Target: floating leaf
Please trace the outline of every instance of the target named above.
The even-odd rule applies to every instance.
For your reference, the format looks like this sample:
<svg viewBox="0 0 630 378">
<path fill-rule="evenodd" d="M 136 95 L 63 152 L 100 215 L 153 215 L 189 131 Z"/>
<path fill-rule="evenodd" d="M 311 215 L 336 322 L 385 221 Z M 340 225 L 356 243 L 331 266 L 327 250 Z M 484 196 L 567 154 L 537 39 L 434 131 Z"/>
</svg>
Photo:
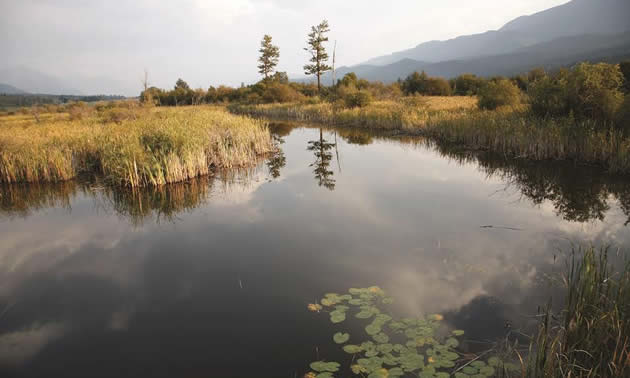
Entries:
<svg viewBox="0 0 630 378">
<path fill-rule="evenodd" d="M 478 373 L 478 369 L 474 367 L 470 366 L 467 366 L 462 369 L 463 374 L 464 373 L 470 375 L 474 375 Z"/>
<path fill-rule="evenodd" d="M 457 353 L 453 352 L 446 352 L 442 354 L 441 353 L 441 357 L 445 359 L 450 361 L 454 361 L 458 359 L 459 357 L 459 355 Z"/>
<path fill-rule="evenodd" d="M 393 303 L 394 301 L 395 300 L 391 297 L 385 297 L 382 301 L 383 304 L 388 305 Z"/>
<path fill-rule="evenodd" d="M 348 303 L 352 305 L 358 306 L 363 304 L 364 302 L 362 300 L 358 299 L 350 299 Z"/>
<path fill-rule="evenodd" d="M 459 346 L 459 342 L 457 339 L 453 338 L 449 338 L 445 341 L 445 345 L 452 348 L 456 348 Z"/>
<path fill-rule="evenodd" d="M 438 378 L 450 378 L 450 374 L 442 372 L 437 372 L 439 373 L 436 373 L 435 377 Z"/>
<path fill-rule="evenodd" d="M 486 366 L 480 369 L 479 370 L 479 374 L 483 375 L 487 377 L 491 377 L 494 376 L 495 372 L 495 368 L 490 366 Z"/>
<path fill-rule="evenodd" d="M 376 323 L 376 325 L 374 322 L 365 327 L 366 333 L 367 331 L 368 335 L 373 336 L 381 332 L 381 328 L 380 324 Z"/>
<path fill-rule="evenodd" d="M 474 361 L 469 365 L 479 369 L 485 367 L 486 365 L 487 364 L 483 361 L 479 360 L 475 361 Z"/>
<path fill-rule="evenodd" d="M 333 374 L 329 372 L 324 372 L 317 375 L 316 378 L 334 378 Z"/>
<path fill-rule="evenodd" d="M 384 343 L 382 343 L 376 347 L 378 351 L 385 354 L 390 353 L 394 350 L 392 349 L 394 349 L 392 344 Z"/>
<path fill-rule="evenodd" d="M 335 334 L 334 333 L 333 339 L 335 343 L 339 344 L 343 344 L 347 342 L 349 340 L 350 336 L 348 333 L 343 333 L 339 332 Z"/>
<path fill-rule="evenodd" d="M 330 313 L 330 318 L 331 322 L 336 324 L 339 323 L 343 322 L 346 318 L 345 312 L 344 312 L 336 310 Z"/>
<path fill-rule="evenodd" d="M 366 368 L 361 366 L 362 365 L 355 364 L 351 366 L 351 369 L 354 374 L 358 375 L 362 373 L 366 373 L 367 371 L 367 369 Z"/>
<path fill-rule="evenodd" d="M 388 378 L 388 373 L 387 369 L 380 369 L 378 370 L 377 370 L 368 375 L 368 378 Z"/>
<path fill-rule="evenodd" d="M 335 302 L 327 298 L 324 298 L 320 301 L 323 306 L 329 307 L 334 305 L 335 303 Z"/>
<path fill-rule="evenodd" d="M 360 346 L 354 345 L 345 345 L 343 348 L 343 350 L 347 353 L 351 354 L 355 354 L 359 353 L 364 350 Z"/>
<path fill-rule="evenodd" d="M 377 342 L 381 344 L 384 344 L 389 342 L 389 337 L 385 334 L 381 332 L 381 333 L 378 334 L 373 336 L 373 339 Z"/>
<path fill-rule="evenodd" d="M 337 372 L 339 369 L 340 364 L 336 362 L 330 362 L 318 361 L 310 364 L 311 369 L 312 369 L 317 372 Z"/>
<path fill-rule="evenodd" d="M 453 332 L 452 330 L 452 334 L 455 336 L 459 336 L 457 337 L 464 335 L 465 332 L 462 330 L 454 330 Z"/>
<path fill-rule="evenodd" d="M 396 377 L 400 377 L 404 375 L 404 371 L 400 368 L 393 368 L 389 370 L 389 377 L 396 378 Z"/>
<path fill-rule="evenodd" d="M 488 364 L 493 367 L 499 367 L 501 363 L 501 360 L 497 357 L 492 357 L 488 359 Z"/>
</svg>

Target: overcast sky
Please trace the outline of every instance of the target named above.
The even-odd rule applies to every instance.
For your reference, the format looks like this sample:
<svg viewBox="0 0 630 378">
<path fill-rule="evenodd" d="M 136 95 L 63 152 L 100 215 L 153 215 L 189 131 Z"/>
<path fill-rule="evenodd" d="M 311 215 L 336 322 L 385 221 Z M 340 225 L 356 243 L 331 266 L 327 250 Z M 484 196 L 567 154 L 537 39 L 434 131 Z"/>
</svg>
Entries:
<svg viewBox="0 0 630 378">
<path fill-rule="evenodd" d="M 338 66 L 356 64 L 373 57 L 412 47 L 422 42 L 497 29 L 511 19 L 562 4 L 569 0 L 378 0 L 329 0 L 311 1 L 289 0 L 95 0 L 0 0 L 0 47 L 3 57 L 0 68 L 24 66 L 62 78 L 75 77 L 98 80 L 109 78 L 119 81 L 124 94 L 133 95 L 140 91 L 140 78 L 145 67 L 149 70 L 152 85 L 170 88 L 179 76 L 195 88 L 221 84 L 235 85 L 257 81 L 256 62 L 260 40 L 264 34 L 270 34 L 281 51 L 279 70 L 289 72 L 292 77 L 301 73 L 308 54 L 302 50 L 310 27 L 326 17 L 331 25 L 330 39 L 338 41 Z"/>
</svg>

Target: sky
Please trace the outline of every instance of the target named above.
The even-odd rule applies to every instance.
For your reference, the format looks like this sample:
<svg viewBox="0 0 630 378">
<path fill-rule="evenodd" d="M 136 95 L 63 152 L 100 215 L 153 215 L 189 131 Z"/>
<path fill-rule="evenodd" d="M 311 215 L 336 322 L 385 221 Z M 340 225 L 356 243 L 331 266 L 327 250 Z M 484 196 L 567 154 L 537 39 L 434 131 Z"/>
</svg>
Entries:
<svg viewBox="0 0 630 378">
<path fill-rule="evenodd" d="M 497 29 L 512 19 L 563 4 L 569 0 L 396 0 L 384 1 L 362 0 L 327 0 L 311 1 L 289 0 L 127 0 L 0 0 L 0 47 L 3 57 L 0 68 L 26 67 L 84 86 L 78 90 L 95 93 L 94 85 L 126 95 L 138 95 L 144 70 L 148 71 L 151 84 L 169 89 L 180 76 L 193 87 L 249 84 L 259 79 L 256 66 L 260 41 L 265 33 L 271 35 L 281 54 L 278 70 L 288 72 L 291 77 L 301 76 L 308 56 L 303 49 L 311 26 L 326 18 L 331 25 L 330 41 L 337 41 L 337 66 L 354 65 L 374 57 L 413 47 L 422 42 L 447 39 Z"/>
</svg>

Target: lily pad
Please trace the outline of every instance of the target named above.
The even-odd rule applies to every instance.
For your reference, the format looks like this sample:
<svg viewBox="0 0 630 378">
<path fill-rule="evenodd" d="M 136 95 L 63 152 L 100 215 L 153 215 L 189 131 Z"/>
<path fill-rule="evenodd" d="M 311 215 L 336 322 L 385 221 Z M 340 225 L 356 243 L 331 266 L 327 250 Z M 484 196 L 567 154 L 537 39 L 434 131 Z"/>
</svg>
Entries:
<svg viewBox="0 0 630 378">
<path fill-rule="evenodd" d="M 456 330 L 452 331 L 452 333 L 454 336 L 463 336 L 465 332 L 462 330 Z"/>
<path fill-rule="evenodd" d="M 335 343 L 339 344 L 343 344 L 347 342 L 350 338 L 350 335 L 347 333 L 343 333 L 339 332 L 335 334 L 334 333 L 333 339 Z"/>
<path fill-rule="evenodd" d="M 384 344 L 389 342 L 389 337 L 385 334 L 381 332 L 373 336 L 373 339 L 377 342 L 381 344 Z"/>
<path fill-rule="evenodd" d="M 314 378 L 334 378 L 333 374 L 329 372 L 322 372 L 324 373 L 320 373 Z"/>
<path fill-rule="evenodd" d="M 336 324 L 339 323 L 343 322 L 346 318 L 345 312 L 344 312 L 336 310 L 330 313 L 330 318 L 331 322 Z"/>
<path fill-rule="evenodd" d="M 337 372 L 339 369 L 340 364 L 336 362 L 330 362 L 318 361 L 310 364 L 311 369 L 318 372 Z"/>
<path fill-rule="evenodd" d="M 347 353 L 351 354 L 355 354 L 359 353 L 364 350 L 360 346 L 354 345 L 345 345 L 343 348 L 343 350 Z"/>
<path fill-rule="evenodd" d="M 486 366 L 480 369 L 479 370 L 479 374 L 483 375 L 487 377 L 491 377 L 494 376 L 495 372 L 495 368 L 490 366 Z"/>
</svg>

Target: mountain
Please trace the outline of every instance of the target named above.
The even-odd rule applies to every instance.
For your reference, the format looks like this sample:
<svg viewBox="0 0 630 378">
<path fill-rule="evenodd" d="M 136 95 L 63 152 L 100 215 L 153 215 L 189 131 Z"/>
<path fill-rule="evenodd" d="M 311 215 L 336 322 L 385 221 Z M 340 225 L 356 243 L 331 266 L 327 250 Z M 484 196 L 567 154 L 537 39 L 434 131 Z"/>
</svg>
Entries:
<svg viewBox="0 0 630 378">
<path fill-rule="evenodd" d="M 455 38 L 447 41 L 432 41 L 420 44 L 414 48 L 371 59 L 364 65 L 388 65 L 404 59 L 408 59 L 432 62 L 465 59 L 483 56 L 507 54 L 523 48 L 569 36 L 586 35 L 619 34 L 630 31 L 630 0 L 574 0 L 565 4 L 528 16 L 523 16 L 509 22 L 499 30 Z"/>
<path fill-rule="evenodd" d="M 29 67 L 20 66 L 0 70 L 0 82 L 23 90 L 29 93 L 38 94 L 63 95 L 117 95 L 124 94 L 137 95 L 140 91 L 140 84 L 135 85 L 119 80 L 115 80 L 110 77 L 104 76 L 86 76 L 76 75 L 69 77 L 58 77 L 29 68 Z"/>
<path fill-rule="evenodd" d="M 518 49 L 510 53 L 431 63 L 407 59 L 391 64 L 383 66 L 373 65 L 363 65 L 351 67 L 342 67 L 336 71 L 336 77 L 340 78 L 348 72 L 355 72 L 358 77 L 372 81 L 393 82 L 400 78 L 404 78 L 412 72 L 424 70 L 428 75 L 449 78 L 465 73 L 471 73 L 480 76 L 489 76 L 502 75 L 509 76 L 522 73 L 541 66 L 549 70 L 565 66 L 569 66 L 582 61 L 599 61 L 618 62 L 622 60 L 630 59 L 630 32 L 616 35 L 584 35 L 563 37 L 550 41 Z M 330 73 L 323 76 L 324 83 L 331 80 Z"/>
<path fill-rule="evenodd" d="M 41 94 L 70 95 L 82 95 L 80 91 L 68 87 L 64 80 L 55 77 L 26 67 L 20 66 L 0 70 L 0 82 L 3 82 L 31 93 Z"/>
<path fill-rule="evenodd" d="M 10 85 L 6 84 L 0 83 L 0 94 L 27 94 L 27 92 Z"/>
</svg>

